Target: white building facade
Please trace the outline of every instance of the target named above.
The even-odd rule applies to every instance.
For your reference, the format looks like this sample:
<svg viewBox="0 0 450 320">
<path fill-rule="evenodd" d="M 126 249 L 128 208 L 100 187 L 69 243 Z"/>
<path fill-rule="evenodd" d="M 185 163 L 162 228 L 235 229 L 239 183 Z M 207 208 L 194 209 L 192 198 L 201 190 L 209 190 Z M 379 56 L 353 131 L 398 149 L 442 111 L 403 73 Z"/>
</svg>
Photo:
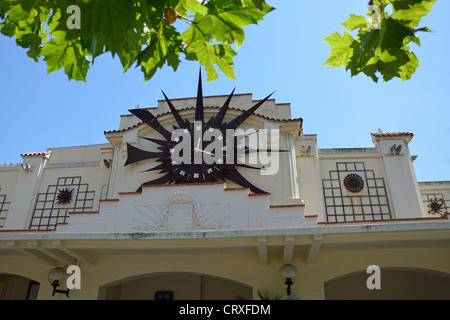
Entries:
<svg viewBox="0 0 450 320">
<path fill-rule="evenodd" d="M 248 134 L 263 132 L 268 134 L 267 147 L 270 164 L 256 157 L 254 167 L 227 165 L 214 177 L 198 177 L 213 173 L 214 167 L 204 166 L 188 180 L 180 171 L 188 171 L 153 156 L 165 148 L 160 132 L 133 113 L 122 115 L 119 129 L 105 132 L 108 144 L 49 149 L 45 151 L 22 154 L 23 164 L 0 165 L 0 299 L 69 299 L 63 294 L 52 295 L 52 288 L 48 280 L 49 271 L 55 267 L 80 266 L 82 288 L 70 290 L 70 299 L 150 299 L 165 297 L 176 299 L 259 299 L 259 294 L 265 290 L 286 293 L 285 276 L 280 276 L 280 267 L 291 264 L 297 270 L 290 297 L 301 299 L 450 299 L 450 225 L 447 214 L 450 203 L 450 181 L 421 183 L 417 181 L 409 148 L 414 134 L 404 132 L 367 134 L 374 144 L 374 148 L 318 149 L 317 135 L 302 132 L 302 119 L 292 119 L 289 104 L 279 104 L 268 98 L 254 112 L 250 109 L 262 101 L 252 101 L 252 94 L 204 97 L 201 118 L 205 126 L 212 117 L 217 118 L 230 97 L 223 123 L 231 123 L 246 111 L 250 113 L 238 127 Z M 163 128 L 171 133 L 182 125 L 174 116 L 172 105 L 182 119 L 199 120 L 198 98 L 159 100 L 157 108 L 142 109 L 152 115 Z M 382 289 L 367 288 L 367 267 L 380 266 Z M 251 162 L 252 152 L 247 152 L 244 159 Z M 202 154 L 208 152 L 202 141 Z M 272 165 L 272 172 L 262 170 Z"/>
</svg>

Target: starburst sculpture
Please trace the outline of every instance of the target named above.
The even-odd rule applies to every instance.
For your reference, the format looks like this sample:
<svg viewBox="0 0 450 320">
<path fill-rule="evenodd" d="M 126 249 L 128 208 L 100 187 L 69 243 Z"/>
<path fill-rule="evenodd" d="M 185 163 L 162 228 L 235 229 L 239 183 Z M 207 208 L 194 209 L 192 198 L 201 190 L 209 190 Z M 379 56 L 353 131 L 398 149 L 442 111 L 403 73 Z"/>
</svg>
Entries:
<svg viewBox="0 0 450 320">
<path fill-rule="evenodd" d="M 56 199 L 57 200 L 56 205 L 64 205 L 68 204 L 72 201 L 73 193 L 73 189 L 65 188 L 63 189 L 59 189 L 58 192 Z"/>
<path fill-rule="evenodd" d="M 445 207 L 443 199 L 429 199 L 429 202 L 428 207 L 431 209 L 427 212 L 430 214 L 437 214 L 444 215 L 448 214 L 445 211 L 444 207 Z"/>
<path fill-rule="evenodd" d="M 201 163 L 197 164 L 176 163 L 171 157 L 171 153 L 178 142 L 172 140 L 172 133 L 164 127 L 152 113 L 145 109 L 131 109 L 130 112 L 161 135 L 164 139 L 141 137 L 158 145 L 158 152 L 145 151 L 128 144 L 127 149 L 128 155 L 125 166 L 150 159 L 154 159 L 159 164 L 147 171 L 159 171 L 163 176 L 142 184 L 138 191 L 142 191 L 142 186 L 168 183 L 173 184 L 199 182 L 220 181 L 225 182 L 229 180 L 243 187 L 248 187 L 253 193 L 267 193 L 252 184 L 238 171 L 236 167 L 242 167 L 254 169 L 261 169 L 235 161 L 231 163 L 224 158 L 212 164 Z M 224 120 L 235 90 L 232 91 L 217 114 L 205 121 L 204 113 L 201 72 L 199 76 L 194 122 L 182 117 L 164 92 L 162 92 L 176 123 L 172 128 L 185 130 L 193 140 L 195 129 L 204 132 L 211 130 L 220 130 L 221 136 L 226 144 L 227 129 L 235 130 L 271 97 L 272 93 L 249 109 L 230 121 Z M 209 142 L 192 140 L 193 153 L 198 152 L 208 153 L 205 149 Z M 262 151 L 273 151 L 271 150 L 253 150 L 246 147 L 245 154 Z M 233 147 L 237 148 L 239 140 L 245 137 L 234 137 Z M 237 155 L 237 149 L 232 154 Z M 282 152 L 288 150 L 276 150 Z"/>
</svg>

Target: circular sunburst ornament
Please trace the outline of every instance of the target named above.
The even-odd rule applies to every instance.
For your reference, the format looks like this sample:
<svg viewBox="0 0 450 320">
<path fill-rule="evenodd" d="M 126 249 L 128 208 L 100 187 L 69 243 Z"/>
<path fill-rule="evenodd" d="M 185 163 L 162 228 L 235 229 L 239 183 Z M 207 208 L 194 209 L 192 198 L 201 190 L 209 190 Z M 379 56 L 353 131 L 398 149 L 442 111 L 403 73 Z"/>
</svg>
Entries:
<svg viewBox="0 0 450 320">
<path fill-rule="evenodd" d="M 259 170 L 262 169 L 238 162 L 236 158 L 239 152 L 238 143 L 243 140 L 245 136 L 235 136 L 227 140 L 229 131 L 234 131 L 264 103 L 270 98 L 271 94 L 230 121 L 226 121 L 225 117 L 235 90 L 233 90 L 217 114 L 208 119 L 204 119 L 204 109 L 202 92 L 201 77 L 201 72 L 199 78 L 194 121 L 183 117 L 164 93 L 163 94 L 176 123 L 173 133 L 165 128 L 151 112 L 145 109 L 137 109 L 129 110 L 132 114 L 161 135 L 163 139 L 139 137 L 152 142 L 158 146 L 158 152 L 142 150 L 130 144 L 127 144 L 127 158 L 125 166 L 146 160 L 153 159 L 160 164 L 146 171 L 159 171 L 163 176 L 154 180 L 143 183 L 137 191 L 141 191 L 142 186 L 149 185 L 209 182 L 218 181 L 225 182 L 227 179 L 243 187 L 248 187 L 254 193 L 267 193 L 250 183 L 236 168 L 241 167 Z M 178 159 L 180 145 L 186 145 L 186 159 Z M 261 149 L 251 149 L 247 147 L 243 153 L 248 154 L 261 151 Z M 228 142 L 231 150 L 230 154 L 236 159 L 228 158 Z M 175 132 L 181 135 L 172 140 Z M 209 142 L 201 137 L 211 137 Z M 230 142 L 233 138 L 234 142 Z"/>
<path fill-rule="evenodd" d="M 344 180 L 344 185 L 347 190 L 353 193 L 357 193 L 363 190 L 364 186 L 364 182 L 362 178 L 359 175 L 355 174 L 350 174 L 346 176 Z"/>
<path fill-rule="evenodd" d="M 428 213 L 433 214 L 438 214 L 443 215 L 445 214 L 444 209 L 444 203 L 443 199 L 430 199 L 429 202 L 428 206 L 430 209 L 428 212 Z"/>
<path fill-rule="evenodd" d="M 57 196 L 57 200 L 56 204 L 59 205 L 64 205 L 68 204 L 72 201 L 73 193 L 73 189 L 65 188 L 63 189 L 59 189 L 58 192 Z"/>
</svg>

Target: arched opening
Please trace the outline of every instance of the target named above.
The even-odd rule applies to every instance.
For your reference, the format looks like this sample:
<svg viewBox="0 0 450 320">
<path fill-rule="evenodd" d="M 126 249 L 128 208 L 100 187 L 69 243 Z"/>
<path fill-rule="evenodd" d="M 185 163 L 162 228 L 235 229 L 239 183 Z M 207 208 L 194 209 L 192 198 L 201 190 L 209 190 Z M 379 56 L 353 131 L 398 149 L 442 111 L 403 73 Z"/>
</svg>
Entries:
<svg viewBox="0 0 450 320">
<path fill-rule="evenodd" d="M 9 274 L 0 274 L 0 300 L 37 300 L 40 284 L 33 280 L 21 276 Z"/>
<path fill-rule="evenodd" d="M 380 277 L 380 289 L 369 289 L 367 285 L 367 281 L 371 274 L 367 274 L 366 270 L 344 275 L 324 282 L 325 299 L 330 300 L 432 300 L 445 300 L 450 299 L 450 274 L 425 269 L 405 268 L 381 268 Z"/>
<path fill-rule="evenodd" d="M 185 300 L 237 300 L 242 299 L 249 300 L 253 299 L 253 292 L 252 287 L 235 281 L 218 277 L 200 274 L 186 273 L 160 273 L 156 274 L 148 274 L 124 279 L 102 286 L 99 291 L 99 299 L 112 300 L 149 300 L 162 299 Z"/>
</svg>

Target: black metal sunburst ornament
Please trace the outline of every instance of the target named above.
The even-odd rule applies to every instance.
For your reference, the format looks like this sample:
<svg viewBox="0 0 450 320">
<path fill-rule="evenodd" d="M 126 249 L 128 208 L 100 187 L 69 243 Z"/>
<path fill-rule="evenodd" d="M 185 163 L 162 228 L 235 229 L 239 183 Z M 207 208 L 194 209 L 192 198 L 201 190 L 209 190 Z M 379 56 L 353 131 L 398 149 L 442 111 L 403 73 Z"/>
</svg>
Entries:
<svg viewBox="0 0 450 320">
<path fill-rule="evenodd" d="M 443 199 L 429 199 L 429 202 L 428 207 L 431 209 L 427 212 L 430 214 L 434 214 L 447 215 L 445 208 L 445 203 Z"/>
<path fill-rule="evenodd" d="M 63 189 L 59 189 L 58 192 L 56 199 L 57 200 L 56 205 L 64 205 L 69 204 L 72 200 L 73 195 L 73 191 L 74 189 L 65 188 Z"/>
<path fill-rule="evenodd" d="M 151 152 L 139 149 L 129 144 L 127 146 L 128 155 L 125 166 L 150 159 L 156 160 L 159 164 L 147 171 L 159 171 L 163 176 L 159 178 L 142 184 L 138 191 L 145 185 L 172 184 L 199 182 L 231 181 L 243 187 L 248 187 L 254 193 L 267 193 L 256 187 L 240 174 L 236 167 L 242 167 L 254 169 L 260 169 L 235 161 L 227 161 L 226 156 L 213 163 L 207 163 L 203 161 L 199 163 L 176 163 L 171 156 L 175 147 L 180 141 L 172 141 L 172 133 L 162 126 L 156 117 L 146 109 L 131 109 L 130 112 L 161 135 L 165 139 L 157 139 L 141 137 L 158 145 L 158 152 Z M 224 119 L 234 93 L 234 89 L 217 114 L 205 122 L 204 113 L 201 73 L 200 71 L 195 111 L 195 118 L 194 123 L 187 119 L 183 119 L 166 95 L 162 92 L 176 122 L 172 128 L 184 130 L 191 139 L 192 155 L 213 153 L 206 151 L 211 142 L 200 139 L 194 141 L 194 137 L 197 131 L 203 132 L 220 130 L 220 136 L 212 139 L 222 139 L 228 146 L 227 129 L 235 130 L 265 102 L 270 98 L 271 94 L 232 120 L 227 122 Z M 235 137 L 232 145 L 234 149 L 232 154 L 236 157 L 238 153 L 237 146 L 242 137 Z M 245 154 L 262 151 L 245 147 Z"/>
</svg>

